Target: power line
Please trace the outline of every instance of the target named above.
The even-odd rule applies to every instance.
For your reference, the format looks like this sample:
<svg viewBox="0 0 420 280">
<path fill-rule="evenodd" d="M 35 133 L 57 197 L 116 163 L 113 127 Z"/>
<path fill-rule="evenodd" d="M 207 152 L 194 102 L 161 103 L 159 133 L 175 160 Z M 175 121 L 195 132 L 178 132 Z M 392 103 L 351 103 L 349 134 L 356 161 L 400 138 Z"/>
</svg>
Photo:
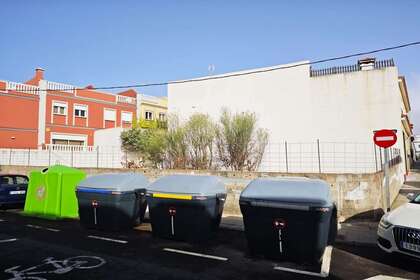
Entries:
<svg viewBox="0 0 420 280">
<path fill-rule="evenodd" d="M 386 51 L 403 48 L 416 45 L 420 45 L 420 41 L 416 41 L 418 42 L 413 42 L 396 46 L 378 49 L 370 51 L 363 52 L 346 55 L 324 59 L 314 61 L 310 62 L 306 62 L 290 65 L 275 67 L 268 69 L 264 69 L 251 71 L 240 73 L 235 73 L 222 75 L 191 79 L 176 81 L 162 82 L 158 83 L 140 84 L 129 86 L 119 86 L 96 88 L 97 89 L 107 89 L 130 88 L 137 88 L 155 86 L 162 86 L 172 84 L 177 84 L 202 81 L 222 79 L 227 78 L 262 73 L 269 72 L 286 69 L 298 67 L 308 65 L 312 65 L 332 61 L 340 60 L 359 56 L 372 54 L 380 52 Z"/>
<path fill-rule="evenodd" d="M 194 82 L 199 82 L 203 81 L 223 79 L 228 78 L 269 72 L 293 68 L 302 66 L 319 64 L 326 62 L 340 60 L 364 55 L 368 55 L 377 53 L 387 51 L 404 48 L 412 46 L 420 45 L 420 41 L 415 41 L 417 42 L 413 42 L 390 47 L 383 48 L 374 50 L 356 53 L 340 56 L 317 60 L 310 62 L 305 62 L 296 64 L 274 67 L 267 69 L 263 69 L 245 72 L 238 73 L 234 73 L 222 75 L 191 79 L 175 81 L 161 82 L 140 84 L 126 85 L 117 86 L 97 87 L 90 88 L 88 89 L 99 90 L 124 89 L 129 88 L 140 88 L 158 86 L 163 86 L 173 84 L 180 84 Z M 76 90 L 80 90 L 85 88 L 76 88 Z M 47 89 L 50 91 L 61 91 L 59 90 L 51 90 Z"/>
</svg>

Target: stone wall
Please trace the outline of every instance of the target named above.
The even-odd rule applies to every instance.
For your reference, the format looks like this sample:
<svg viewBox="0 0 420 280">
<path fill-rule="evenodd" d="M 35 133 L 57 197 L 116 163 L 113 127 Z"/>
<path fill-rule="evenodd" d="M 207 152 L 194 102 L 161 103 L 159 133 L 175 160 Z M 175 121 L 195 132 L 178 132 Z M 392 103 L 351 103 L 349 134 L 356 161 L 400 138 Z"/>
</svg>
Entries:
<svg viewBox="0 0 420 280">
<path fill-rule="evenodd" d="M 299 174 L 248 172 L 195 171 L 183 170 L 135 169 L 134 172 L 141 172 L 152 181 L 161 176 L 171 174 L 206 174 L 217 175 L 221 177 L 227 187 L 228 193 L 225 206 L 224 215 L 231 216 L 236 216 L 241 215 L 239 207 L 239 196 L 244 187 L 253 179 L 259 177 L 300 177 L 315 178 L 325 180 L 331 187 L 332 196 L 338 207 L 339 217 L 343 220 L 357 216 L 361 216 L 371 218 L 380 218 L 384 204 L 382 197 L 384 179 L 383 172 L 379 172 L 370 174 L 318 174 L 314 173 L 310 174 L 305 173 Z M 391 202 L 395 199 L 403 183 L 404 177 L 401 164 L 390 167 L 390 182 Z M 43 167 L 7 166 L 1 166 L 0 173 L 28 174 L 32 169 L 40 169 Z M 104 173 L 127 172 L 127 169 L 107 169 L 85 168 L 84 171 L 89 175 Z"/>
</svg>

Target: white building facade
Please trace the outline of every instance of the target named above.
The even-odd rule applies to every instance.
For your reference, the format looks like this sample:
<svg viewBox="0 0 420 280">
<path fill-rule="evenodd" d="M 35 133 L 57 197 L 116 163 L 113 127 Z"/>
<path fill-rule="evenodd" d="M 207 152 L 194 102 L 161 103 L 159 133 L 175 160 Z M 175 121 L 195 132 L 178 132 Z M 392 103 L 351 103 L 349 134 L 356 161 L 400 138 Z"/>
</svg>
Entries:
<svg viewBox="0 0 420 280">
<path fill-rule="evenodd" d="M 349 165 L 345 172 L 376 171 L 381 159 L 380 151 L 373 148 L 373 131 L 381 129 L 397 129 L 398 141 L 394 148 L 404 149 L 404 139 L 408 139 L 411 135 L 405 131 L 402 119 L 409 112 L 409 105 L 404 78 L 399 76 L 397 68 L 392 60 L 380 61 L 366 59 L 355 65 L 316 70 L 312 70 L 306 61 L 272 67 L 225 74 L 223 75 L 237 74 L 258 71 L 252 74 L 219 79 L 215 75 L 209 80 L 172 84 L 168 85 L 169 113 L 177 113 L 183 120 L 195 112 L 208 113 L 214 120 L 218 119 L 223 108 L 236 112 L 250 111 L 256 113 L 259 121 L 259 126 L 267 129 L 270 136 L 271 154 L 276 154 L 276 159 L 272 161 L 273 168 L 268 168 L 268 171 L 281 171 L 286 170 L 283 165 L 287 165 L 283 160 L 287 152 L 287 147 L 282 143 L 314 143 L 311 147 L 307 147 L 309 158 L 320 151 L 325 154 L 319 165 L 333 165 L 325 157 L 330 153 L 334 153 L 337 147 L 337 161 L 343 149 L 342 145 L 336 147 L 325 143 L 344 143 L 344 150 L 347 148 L 353 155 L 371 153 L 372 162 L 357 171 Z M 313 164 L 312 171 L 317 171 L 315 159 L 310 159 Z M 331 168 L 331 172 L 341 172 L 341 169 L 335 171 Z M 402 153 L 402 161 L 406 160 Z M 401 92 L 403 85 L 405 92 Z M 363 145 L 357 148 L 358 143 Z M 319 140 L 318 146 L 314 144 Z"/>
</svg>

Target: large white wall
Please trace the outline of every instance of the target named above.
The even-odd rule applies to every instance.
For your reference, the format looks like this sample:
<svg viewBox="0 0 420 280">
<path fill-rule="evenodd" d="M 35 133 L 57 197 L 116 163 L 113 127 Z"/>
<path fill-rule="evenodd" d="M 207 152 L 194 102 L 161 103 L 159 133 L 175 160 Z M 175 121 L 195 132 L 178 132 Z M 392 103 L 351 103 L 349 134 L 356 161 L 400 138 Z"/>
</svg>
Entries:
<svg viewBox="0 0 420 280">
<path fill-rule="evenodd" d="M 314 77 L 310 77 L 310 70 L 308 65 L 249 75 L 239 76 L 222 79 L 173 84 L 168 86 L 169 112 L 178 114 L 180 118 L 185 120 L 194 112 L 208 113 L 214 120 L 218 120 L 223 106 L 233 112 L 251 111 L 257 114 L 260 127 L 268 128 L 271 143 L 294 142 L 312 142 L 319 138 L 322 143 L 328 142 L 365 143 L 373 146 L 373 131 L 384 128 L 397 129 L 399 138 L 398 143 L 393 147 L 403 149 L 401 126 L 401 96 L 398 84 L 398 72 L 396 67 Z M 353 153 L 364 153 L 360 150 Z M 273 155 L 279 153 L 275 150 Z"/>
<path fill-rule="evenodd" d="M 168 85 L 169 112 L 177 114 L 184 119 L 194 112 L 204 112 L 210 114 L 216 121 L 220 116 L 223 106 L 233 112 L 251 111 L 256 113 L 261 126 L 268 129 L 272 139 L 297 139 L 309 133 L 302 131 L 304 127 L 312 127 L 308 122 L 312 119 L 301 111 L 311 108 L 310 99 L 301 97 L 309 95 L 309 66 L 302 66 L 285 70 L 268 72 L 259 74 L 234 77 L 230 78 L 172 85 Z"/>
<path fill-rule="evenodd" d="M 349 73 L 314 77 L 309 77 L 309 66 L 299 66 L 299 67 L 263 73 L 230 78 L 179 84 L 172 84 L 168 86 L 169 109 L 170 113 L 176 113 L 184 120 L 194 112 L 202 112 L 210 114 L 216 121 L 219 117 L 221 110 L 224 106 L 234 112 L 248 111 L 255 112 L 259 118 L 260 126 L 269 129 L 271 141 L 311 141 L 315 139 L 320 139 L 324 141 L 340 141 L 367 142 L 372 141 L 373 130 L 384 128 L 391 128 L 400 129 L 401 124 L 400 117 L 401 100 L 398 84 L 398 75 L 396 67 L 391 67 L 380 70 L 361 71 Z"/>
<path fill-rule="evenodd" d="M 368 142 L 372 141 L 373 131 L 384 128 L 395 129 L 400 129 L 401 125 L 401 97 L 398 85 L 398 75 L 396 67 L 384 68 L 386 69 L 377 70 L 361 71 L 343 74 L 330 75 L 311 78 L 310 87 L 310 97 L 313 109 L 312 116 L 316 122 L 314 125 L 319 131 L 318 137 L 321 139 L 328 139 L 338 141 L 351 141 Z"/>
<path fill-rule="evenodd" d="M 121 147 L 121 134 L 124 130 L 125 129 L 119 127 L 117 128 L 99 129 L 94 132 L 94 146 L 98 146 L 103 147 L 108 146 L 117 147 Z"/>
</svg>

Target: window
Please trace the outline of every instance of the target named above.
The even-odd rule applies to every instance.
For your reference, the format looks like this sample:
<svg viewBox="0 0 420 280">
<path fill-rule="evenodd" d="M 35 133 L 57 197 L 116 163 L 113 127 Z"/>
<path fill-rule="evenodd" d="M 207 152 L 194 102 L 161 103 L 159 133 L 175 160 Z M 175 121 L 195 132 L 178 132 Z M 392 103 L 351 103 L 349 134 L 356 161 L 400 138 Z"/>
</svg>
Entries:
<svg viewBox="0 0 420 280">
<path fill-rule="evenodd" d="M 411 203 L 420 204 L 420 194 L 418 194 L 411 202 Z"/>
<path fill-rule="evenodd" d="M 52 139 L 52 144 L 57 145 L 68 145 L 68 140 L 54 139 Z"/>
<path fill-rule="evenodd" d="M 153 120 L 153 112 L 147 111 L 145 113 L 145 119 L 148 120 Z"/>
<path fill-rule="evenodd" d="M 28 184 L 28 178 L 23 176 L 17 176 L 15 177 L 16 181 L 16 184 Z"/>
<path fill-rule="evenodd" d="M 159 120 L 161 121 L 165 121 L 165 116 L 166 118 L 165 113 L 159 113 Z"/>
<path fill-rule="evenodd" d="M 80 134 L 71 134 L 51 133 L 51 143 L 57 145 L 58 148 L 60 148 L 60 145 L 87 145 L 88 135 Z"/>
<path fill-rule="evenodd" d="M 107 121 L 116 121 L 116 111 L 112 109 L 104 109 L 104 120 Z"/>
<path fill-rule="evenodd" d="M 68 140 L 56 139 L 52 139 L 52 144 L 59 145 L 66 145 L 79 146 L 83 146 L 85 143 L 85 141 L 79 140 Z"/>
<path fill-rule="evenodd" d="M 65 103 L 54 102 L 53 105 L 53 114 L 62 115 L 66 115 L 67 113 L 67 104 Z"/>
<path fill-rule="evenodd" d="M 83 105 L 74 105 L 74 111 L 75 117 L 77 117 L 86 118 L 87 116 L 87 106 Z"/>
<path fill-rule="evenodd" d="M 1 184 L 4 185 L 11 185 L 15 184 L 13 182 L 13 177 L 9 176 L 2 176 L 1 179 Z"/>
<path fill-rule="evenodd" d="M 68 141 L 68 145 L 79 146 L 80 146 L 84 145 L 84 141 L 70 140 Z"/>
<path fill-rule="evenodd" d="M 132 112 L 122 112 L 121 114 L 121 118 L 122 122 L 126 122 L 131 123 L 133 118 L 132 116 Z"/>
</svg>

